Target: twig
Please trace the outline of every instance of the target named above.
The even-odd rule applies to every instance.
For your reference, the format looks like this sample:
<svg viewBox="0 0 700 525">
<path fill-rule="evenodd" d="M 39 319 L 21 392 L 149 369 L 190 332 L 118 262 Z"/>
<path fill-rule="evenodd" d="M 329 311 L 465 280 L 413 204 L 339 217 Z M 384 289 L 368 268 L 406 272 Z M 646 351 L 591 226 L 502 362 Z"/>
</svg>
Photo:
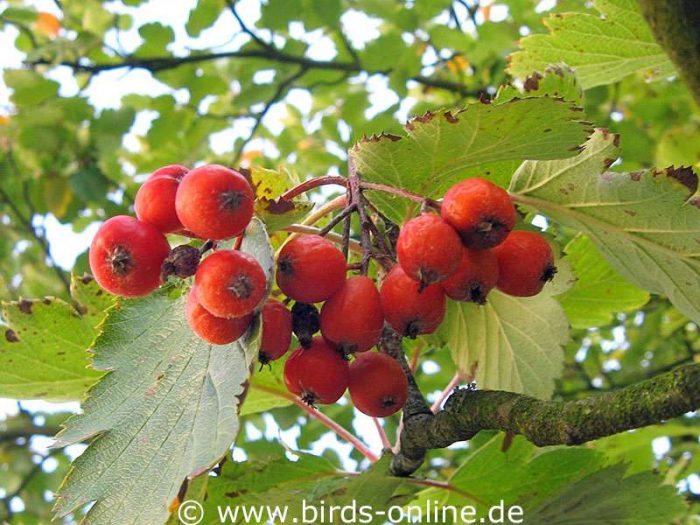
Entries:
<svg viewBox="0 0 700 525">
<path fill-rule="evenodd" d="M 374 182 L 362 181 L 361 184 L 361 188 L 369 190 L 379 191 L 391 194 L 416 202 L 420 204 L 429 206 L 438 210 L 441 208 L 441 204 L 437 201 L 418 194 L 400 188 L 396 188 L 385 184 L 375 183 Z"/>
<path fill-rule="evenodd" d="M 356 210 L 357 206 L 353 203 L 345 207 L 342 212 L 336 215 L 327 225 L 323 227 L 319 233 L 320 236 L 325 236 L 336 226 L 348 216 Z"/>
<path fill-rule="evenodd" d="M 387 435 L 381 423 L 378 418 L 374 417 L 372 419 L 374 423 L 381 440 L 383 450 L 391 450 L 392 448 Z"/>
<path fill-rule="evenodd" d="M 280 196 L 279 200 L 290 200 L 313 189 L 326 185 L 338 185 L 346 188 L 348 184 L 348 179 L 345 177 L 337 175 L 325 175 L 327 176 L 318 177 L 309 179 L 292 188 Z"/>
<path fill-rule="evenodd" d="M 242 31 L 249 36 L 258 44 L 263 48 L 275 53 L 277 52 L 277 49 L 271 44 L 263 40 L 243 22 L 236 9 L 236 2 L 229 0 L 227 2 L 230 11 L 238 23 Z"/>
<path fill-rule="evenodd" d="M 350 203 L 356 207 L 360 220 L 360 241 L 363 251 L 360 270 L 362 275 L 367 275 L 372 249 L 370 238 L 370 228 L 367 213 L 362 198 L 361 187 L 361 183 L 359 175 L 356 170 L 351 156 L 349 159 L 349 181 Z"/>
<path fill-rule="evenodd" d="M 321 230 L 315 227 L 298 224 L 293 224 L 284 228 L 284 231 L 312 235 L 318 235 Z M 358 242 L 351 239 L 348 244 L 350 251 L 355 253 L 362 254 L 362 247 Z M 325 236 L 333 242 L 340 245 L 343 245 L 343 236 L 331 232 Z"/>
<path fill-rule="evenodd" d="M 462 376 L 458 370 L 454 375 L 447 385 L 436 400 L 431 407 L 431 411 L 434 413 L 438 412 L 444 402 L 449 396 L 455 388 L 462 380 Z"/>
</svg>

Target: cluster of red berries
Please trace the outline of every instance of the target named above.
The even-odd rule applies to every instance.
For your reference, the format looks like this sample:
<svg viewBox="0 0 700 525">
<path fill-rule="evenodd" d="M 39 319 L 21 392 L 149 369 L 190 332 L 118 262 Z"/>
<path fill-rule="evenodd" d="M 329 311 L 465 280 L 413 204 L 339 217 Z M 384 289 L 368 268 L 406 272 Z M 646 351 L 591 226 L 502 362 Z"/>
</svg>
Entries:
<svg viewBox="0 0 700 525">
<path fill-rule="evenodd" d="M 341 251 L 322 235 L 293 236 L 281 249 L 277 258 L 276 283 L 287 299 L 286 303 L 266 298 L 269 287 L 265 273 L 255 258 L 237 249 L 217 249 L 215 242 L 240 236 L 252 220 L 255 194 L 247 177 L 224 166 L 208 165 L 191 170 L 175 164 L 157 170 L 143 183 L 135 198 L 136 217 L 116 216 L 105 222 L 92 242 L 88 259 L 97 282 L 111 293 L 128 297 L 148 295 L 170 275 L 195 278 L 187 299 L 186 318 L 195 334 L 213 344 L 230 344 L 245 334 L 259 310 L 263 321 L 259 360 L 264 365 L 285 355 L 295 334 L 300 345 L 285 362 L 284 377 L 288 389 L 309 404 L 334 404 L 348 389 L 355 407 L 373 417 L 384 417 L 401 410 L 408 396 L 406 373 L 395 359 L 383 353 L 369 351 L 379 343 L 386 322 L 399 334 L 410 337 L 434 332 L 443 320 L 447 298 L 483 304 L 494 287 L 514 296 L 534 296 L 555 273 L 551 246 L 537 233 L 512 230 L 516 221 L 516 210 L 507 192 L 484 179 L 472 178 L 456 184 L 445 194 L 440 215 L 426 212 L 404 224 L 396 243 L 398 261 L 383 279 L 380 289 L 367 275 L 347 276 L 347 260 Z M 165 237 L 168 232 L 206 240 L 205 247 L 215 249 L 200 261 L 205 250 L 186 245 L 171 248 Z M 285 305 L 294 301 L 291 311 Z"/>
</svg>

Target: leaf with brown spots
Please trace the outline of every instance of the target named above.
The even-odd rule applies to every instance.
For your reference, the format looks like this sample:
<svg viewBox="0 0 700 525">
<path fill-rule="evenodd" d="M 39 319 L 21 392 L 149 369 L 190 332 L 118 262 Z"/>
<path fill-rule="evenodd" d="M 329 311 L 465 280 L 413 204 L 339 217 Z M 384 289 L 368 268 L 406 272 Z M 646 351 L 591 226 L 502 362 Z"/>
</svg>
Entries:
<svg viewBox="0 0 700 525">
<path fill-rule="evenodd" d="M 466 176 L 469 169 L 479 166 L 493 165 L 512 160 L 568 158 L 575 154 L 574 148 L 585 141 L 590 125 L 580 120 L 581 116 L 572 103 L 549 97 L 516 99 L 500 104 L 473 104 L 458 112 L 429 112 L 410 121 L 405 127 L 406 136 L 376 137 L 358 142 L 349 152 L 359 174 L 368 181 L 388 184 L 434 198 L 440 198 L 449 187 Z M 416 211 L 416 204 L 379 192 L 366 192 L 367 197 L 392 220 L 401 223 L 407 215 Z"/>
<path fill-rule="evenodd" d="M 9 326 L 5 331 L 5 336 L 0 342 L 0 397 L 31 399 L 38 398 L 54 401 L 80 400 L 87 390 L 102 375 L 88 367 L 89 356 L 87 351 L 97 334 L 97 327 L 105 317 L 105 311 L 113 302 L 115 298 L 106 294 L 99 300 L 94 297 L 101 291 L 95 282 L 84 283 L 79 279 L 74 279 L 72 285 L 74 304 L 69 304 L 59 299 L 49 297 L 35 301 L 25 299 L 3 305 L 3 315 Z"/>
<path fill-rule="evenodd" d="M 516 202 L 548 216 L 556 221 L 586 234 L 613 268 L 633 284 L 654 293 L 666 295 L 677 308 L 696 322 L 700 320 L 700 208 L 691 204 L 697 187 L 697 175 L 689 168 L 656 169 L 631 173 L 621 173 L 606 171 L 609 160 L 618 157 L 618 136 L 599 129 L 576 158 L 558 161 L 524 163 L 516 173 L 510 188 Z"/>
</svg>

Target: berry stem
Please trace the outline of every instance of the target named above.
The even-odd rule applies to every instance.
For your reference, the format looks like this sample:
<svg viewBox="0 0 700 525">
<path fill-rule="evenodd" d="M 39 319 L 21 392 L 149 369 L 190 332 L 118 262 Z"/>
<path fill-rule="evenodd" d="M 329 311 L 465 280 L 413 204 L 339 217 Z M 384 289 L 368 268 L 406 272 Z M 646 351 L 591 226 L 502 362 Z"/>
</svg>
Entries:
<svg viewBox="0 0 700 525">
<path fill-rule="evenodd" d="M 256 383 L 253 387 L 265 392 L 288 400 L 300 407 L 304 411 L 327 427 L 341 438 L 351 444 L 373 464 L 380 458 L 373 452 L 356 436 L 347 430 L 334 420 L 307 404 L 296 396 L 288 392 L 278 390 L 274 388 L 266 387 Z"/>
<path fill-rule="evenodd" d="M 370 227 L 369 220 L 362 196 L 361 181 L 351 157 L 349 159 L 349 181 L 350 205 L 354 205 L 357 209 L 360 220 L 360 225 L 361 245 L 363 252 L 360 271 L 362 275 L 367 275 L 372 248 L 370 237 Z"/>
<path fill-rule="evenodd" d="M 284 231 L 303 234 L 314 235 L 318 235 L 321 230 L 315 227 L 298 224 L 293 224 L 283 229 Z M 357 241 L 349 240 L 349 249 L 355 253 L 362 254 L 362 247 Z M 334 243 L 342 245 L 343 241 L 343 236 L 330 232 L 326 237 Z"/>
<path fill-rule="evenodd" d="M 351 444 L 373 464 L 379 459 L 377 455 L 372 452 L 360 439 L 348 431 L 338 423 L 315 408 L 308 405 L 293 395 L 295 404 L 307 412 L 311 416 L 326 426 L 340 437 Z"/>
<path fill-rule="evenodd" d="M 347 199 L 345 195 L 342 195 L 325 204 L 315 211 L 302 221 L 302 224 L 307 225 L 312 225 L 325 216 L 339 209 L 345 208 L 347 205 Z"/>
<path fill-rule="evenodd" d="M 356 207 L 355 203 L 345 207 L 341 213 L 337 215 L 325 226 L 321 230 L 319 234 L 321 236 L 325 236 L 332 231 L 331 230 L 348 216 L 355 211 L 357 207 Z"/>
<path fill-rule="evenodd" d="M 362 181 L 361 184 L 362 189 L 378 191 L 394 195 L 434 208 L 438 210 L 441 208 L 441 204 L 437 201 L 407 190 L 379 183 L 370 182 L 366 181 Z"/>
<path fill-rule="evenodd" d="M 391 450 L 392 446 L 384 429 L 381 423 L 378 418 L 372 418 L 380 438 L 382 445 L 383 450 Z"/>
<path fill-rule="evenodd" d="M 454 389 L 461 382 L 463 378 L 459 371 L 454 374 L 454 375 L 447 385 L 440 394 L 431 407 L 431 411 L 436 414 L 440 409 L 445 400 L 447 399 Z"/>
<path fill-rule="evenodd" d="M 290 200 L 306 192 L 321 186 L 328 185 L 337 185 L 347 187 L 348 181 L 345 177 L 337 175 L 328 175 L 310 179 L 292 188 L 280 196 L 280 200 Z"/>
</svg>

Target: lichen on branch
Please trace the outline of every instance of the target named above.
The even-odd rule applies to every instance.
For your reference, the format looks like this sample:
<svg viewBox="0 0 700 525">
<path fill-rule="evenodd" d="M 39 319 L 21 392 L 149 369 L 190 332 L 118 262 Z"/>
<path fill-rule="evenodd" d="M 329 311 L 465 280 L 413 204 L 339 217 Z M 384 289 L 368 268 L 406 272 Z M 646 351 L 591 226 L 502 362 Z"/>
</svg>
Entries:
<svg viewBox="0 0 700 525">
<path fill-rule="evenodd" d="M 546 401 L 515 393 L 502 391 L 481 391 L 468 388 L 457 389 L 447 400 L 443 409 L 434 415 L 425 411 L 418 401 L 406 405 L 400 443 L 400 449 L 393 459 L 391 469 L 393 475 L 408 476 L 420 467 L 428 449 L 444 448 L 456 442 L 468 440 L 482 430 L 496 430 L 522 435 L 537 446 L 558 445 L 576 445 L 621 432 L 658 423 L 700 408 L 700 364 L 690 364 L 625 388 L 580 400 L 568 401 Z M 402 352 L 398 357 L 399 362 L 406 362 Z"/>
</svg>

